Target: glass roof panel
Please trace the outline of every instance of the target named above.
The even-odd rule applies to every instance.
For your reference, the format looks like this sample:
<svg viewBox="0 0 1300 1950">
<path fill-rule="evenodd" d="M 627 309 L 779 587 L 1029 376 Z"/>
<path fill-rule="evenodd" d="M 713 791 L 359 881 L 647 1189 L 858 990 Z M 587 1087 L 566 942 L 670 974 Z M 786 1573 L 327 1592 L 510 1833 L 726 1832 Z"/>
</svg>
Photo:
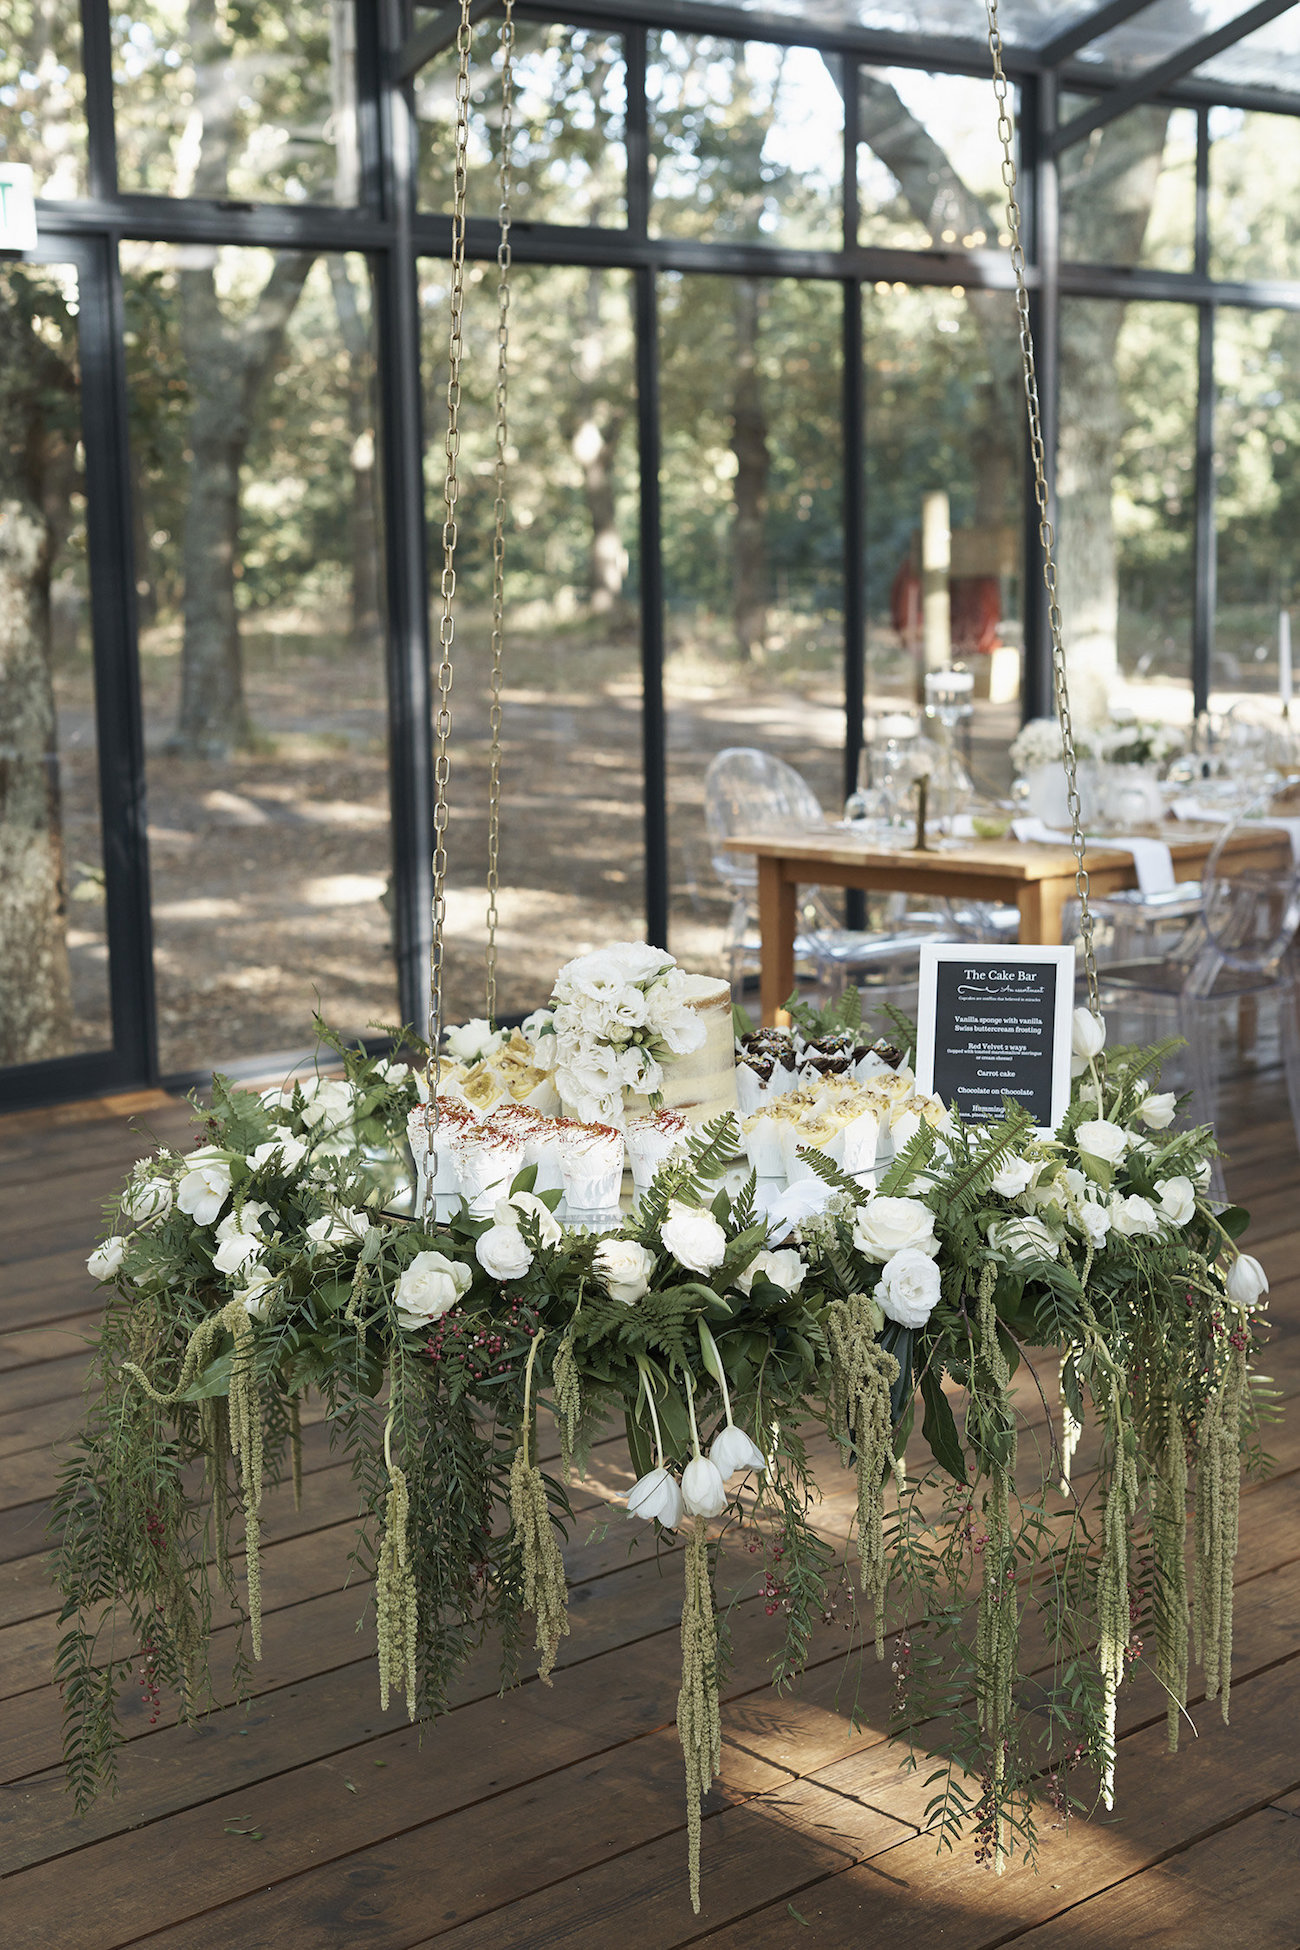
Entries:
<svg viewBox="0 0 1300 1950">
<path fill-rule="evenodd" d="M 1291 94 L 1300 89 L 1300 7 L 1294 7 L 1257 32 L 1225 50 L 1195 71 L 1197 78 L 1227 85 L 1267 87 Z"/>
<path fill-rule="evenodd" d="M 1245 10 L 1242 0 L 1156 0 L 1132 18 L 1080 51 L 1079 60 L 1102 63 L 1123 74 L 1134 75 L 1178 53 L 1182 48 L 1228 24 Z"/>
</svg>

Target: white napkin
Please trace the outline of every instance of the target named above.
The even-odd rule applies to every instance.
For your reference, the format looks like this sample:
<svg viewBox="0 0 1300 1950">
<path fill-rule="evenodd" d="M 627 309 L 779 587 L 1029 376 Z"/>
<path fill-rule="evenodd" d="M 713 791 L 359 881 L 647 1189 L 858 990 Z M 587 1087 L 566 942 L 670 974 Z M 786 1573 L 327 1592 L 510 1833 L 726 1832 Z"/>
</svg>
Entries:
<svg viewBox="0 0 1300 1950">
<path fill-rule="evenodd" d="M 1258 824 L 1283 829 L 1289 834 L 1294 860 L 1300 863 L 1300 817 L 1274 815 L 1270 813 L 1263 816 Z"/>
<path fill-rule="evenodd" d="M 1175 885 L 1171 849 L 1167 843 L 1147 837 L 1125 839 L 1108 836 L 1088 836 L 1090 845 L 1128 853 L 1133 857 L 1139 890 L 1145 895 L 1171 891 Z M 1071 834 L 1050 829 L 1038 818 L 1023 818 L 1012 822 L 1012 830 L 1018 840 L 1069 846 L 1071 842 Z"/>
<path fill-rule="evenodd" d="M 1235 816 L 1220 809 L 1205 807 L 1196 799 L 1182 798 L 1173 802 L 1172 811 L 1179 820 L 1197 820 L 1224 826 Z M 1294 859 L 1300 864 L 1300 818 L 1269 813 L 1249 822 L 1285 830 L 1289 836 Z"/>
</svg>

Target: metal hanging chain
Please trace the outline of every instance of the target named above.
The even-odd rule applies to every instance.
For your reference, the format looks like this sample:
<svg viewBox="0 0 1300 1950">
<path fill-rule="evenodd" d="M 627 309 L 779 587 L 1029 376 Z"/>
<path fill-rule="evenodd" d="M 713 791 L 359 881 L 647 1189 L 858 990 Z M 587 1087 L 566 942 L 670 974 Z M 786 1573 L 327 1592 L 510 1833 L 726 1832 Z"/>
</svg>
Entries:
<svg viewBox="0 0 1300 1950">
<path fill-rule="evenodd" d="M 497 947 L 499 871 L 501 745 L 504 614 L 504 576 L 507 475 L 510 272 L 511 264 L 510 157 L 513 129 L 514 0 L 505 0 L 505 12 L 500 31 L 502 94 L 501 143 L 498 177 L 499 202 L 497 362 L 494 484 L 493 577 L 490 700 L 490 748 L 486 938 L 486 1018 L 494 1027 L 497 1010 Z"/>
<path fill-rule="evenodd" d="M 462 363 L 467 171 L 470 89 L 471 0 L 461 0 L 457 38 L 456 117 L 453 200 L 445 478 L 444 482 L 443 565 L 441 577 L 440 659 L 437 672 L 437 706 L 434 722 L 434 776 L 432 934 L 430 957 L 429 1054 L 427 1073 L 429 1092 L 426 1128 L 436 1128 L 439 1116 L 437 1094 L 441 1073 L 445 936 L 449 759 L 454 636 L 455 557 L 458 537 L 456 510 L 458 497 L 459 419 Z"/>
<path fill-rule="evenodd" d="M 1050 506 L 1020 212 L 1016 194 L 1017 176 L 1014 155 L 1014 128 L 998 21 L 998 0 L 985 0 L 994 89 L 998 104 L 998 132 L 1003 151 L 1002 178 L 1006 192 L 1010 253 L 1014 276 L 1036 502 L 1038 507 L 1043 579 L 1047 594 L 1052 656 L 1055 707 L 1061 729 L 1073 852 L 1076 862 L 1076 888 L 1079 900 L 1089 1009 L 1095 1016 L 1100 1014 L 1093 917 L 1089 901 L 1089 878 L 1085 863 L 1085 841 L 1077 780 L 1077 767 L 1058 594 L 1054 531 L 1049 515 Z"/>
</svg>

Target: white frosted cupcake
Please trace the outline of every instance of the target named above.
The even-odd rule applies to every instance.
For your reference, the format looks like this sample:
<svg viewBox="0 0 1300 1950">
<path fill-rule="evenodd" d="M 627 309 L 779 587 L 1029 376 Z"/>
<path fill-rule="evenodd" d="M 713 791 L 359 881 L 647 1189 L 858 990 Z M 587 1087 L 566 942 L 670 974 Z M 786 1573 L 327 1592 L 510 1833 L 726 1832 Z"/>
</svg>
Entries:
<svg viewBox="0 0 1300 1950">
<path fill-rule="evenodd" d="M 790 1126 L 789 1121 L 778 1114 L 770 1105 L 746 1117 L 743 1124 L 743 1140 L 750 1168 L 761 1180 L 784 1179 L 786 1167 L 784 1133 Z"/>
<path fill-rule="evenodd" d="M 453 1152 L 454 1142 L 459 1132 L 476 1127 L 477 1120 L 471 1108 L 462 1099 L 439 1095 L 436 1125 L 424 1103 L 410 1111 L 407 1122 L 408 1139 L 416 1169 L 417 1210 L 423 1209 L 429 1196 L 454 1197 L 460 1193 L 460 1180 Z"/>
<path fill-rule="evenodd" d="M 512 1181 L 523 1168 L 525 1160 L 525 1144 L 521 1135 L 499 1128 L 490 1117 L 481 1123 L 464 1128 L 453 1138 L 451 1148 L 462 1192 L 475 1216 L 491 1216 L 497 1200 L 508 1196 Z"/>
<path fill-rule="evenodd" d="M 625 1133 L 625 1143 L 635 1191 L 639 1195 L 648 1188 L 661 1166 L 686 1145 L 690 1127 L 683 1113 L 666 1109 L 629 1117 Z"/>
<path fill-rule="evenodd" d="M 564 1121 L 559 1148 L 566 1210 L 571 1219 L 618 1212 L 624 1165 L 624 1140 L 622 1132 L 609 1125 Z"/>
</svg>

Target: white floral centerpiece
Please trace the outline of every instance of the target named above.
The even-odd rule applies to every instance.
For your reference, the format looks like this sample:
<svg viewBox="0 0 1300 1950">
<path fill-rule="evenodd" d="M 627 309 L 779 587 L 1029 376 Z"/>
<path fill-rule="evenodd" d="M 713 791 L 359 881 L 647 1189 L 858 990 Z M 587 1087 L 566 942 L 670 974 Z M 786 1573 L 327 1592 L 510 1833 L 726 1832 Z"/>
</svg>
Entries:
<svg viewBox="0 0 1300 1950">
<path fill-rule="evenodd" d="M 665 951 L 640 943 L 619 943 L 573 959 L 559 970 L 554 990 L 552 1026 L 556 1040 L 556 1082 L 564 1105 L 585 1122 L 622 1123 L 625 1094 L 643 1094 L 654 1103 L 662 1088 L 664 1059 L 700 1048 L 706 1035 L 704 1025 L 685 997 L 685 978 L 674 958 Z"/>
</svg>

